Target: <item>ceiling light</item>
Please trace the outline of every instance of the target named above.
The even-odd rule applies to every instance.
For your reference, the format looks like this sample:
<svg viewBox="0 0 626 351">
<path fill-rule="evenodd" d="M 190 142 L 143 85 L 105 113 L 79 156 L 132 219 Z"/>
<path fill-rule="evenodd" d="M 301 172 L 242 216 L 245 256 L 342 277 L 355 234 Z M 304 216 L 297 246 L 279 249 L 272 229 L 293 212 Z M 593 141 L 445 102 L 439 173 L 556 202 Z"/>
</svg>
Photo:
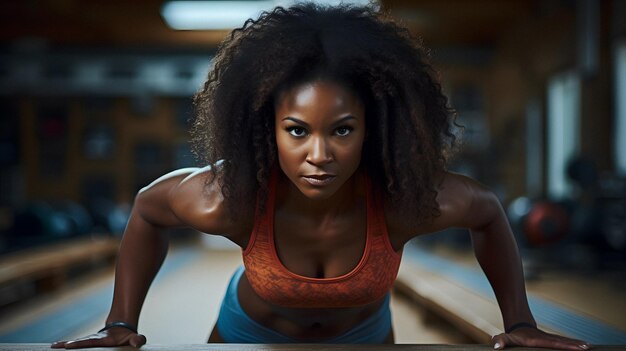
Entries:
<svg viewBox="0 0 626 351">
<path fill-rule="evenodd" d="M 234 1 L 176 1 L 166 1 L 161 9 L 161 15 L 165 20 L 169 27 L 178 30 L 220 30 L 237 28 L 242 26 L 247 19 L 252 18 L 258 18 L 262 11 L 269 11 L 278 6 L 282 6 L 287 7 L 299 1 L 295 0 L 278 0 Z M 337 5 L 340 3 L 348 3 L 364 5 L 369 2 L 366 0 L 353 0 L 349 1 L 335 0 L 325 0 L 323 1 L 314 1 L 317 3 L 331 5 Z"/>
<path fill-rule="evenodd" d="M 171 1 L 164 4 L 161 10 L 161 14 L 169 27 L 178 30 L 213 29 L 226 29 L 240 27 L 244 23 L 246 19 L 258 17 L 262 11 L 272 8 L 275 3 L 270 0 L 265 1 Z"/>
</svg>

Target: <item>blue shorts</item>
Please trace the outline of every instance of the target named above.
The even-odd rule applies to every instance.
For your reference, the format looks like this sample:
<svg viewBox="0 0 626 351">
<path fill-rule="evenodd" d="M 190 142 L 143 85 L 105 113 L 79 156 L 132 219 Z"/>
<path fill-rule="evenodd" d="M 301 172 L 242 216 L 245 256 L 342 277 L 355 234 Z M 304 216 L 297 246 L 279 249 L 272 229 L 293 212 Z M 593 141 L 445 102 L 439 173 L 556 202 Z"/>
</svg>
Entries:
<svg viewBox="0 0 626 351">
<path fill-rule="evenodd" d="M 226 294 L 221 307 L 216 325 L 221 336 L 226 343 L 254 343 L 261 344 L 284 343 L 301 343 L 304 341 L 286 336 L 266 327 L 251 319 L 242 309 L 238 299 L 237 289 L 239 281 L 245 269 L 242 265 L 234 274 L 229 283 Z M 337 337 L 314 341 L 318 343 L 341 344 L 379 344 L 385 342 L 391 330 L 391 313 L 389 308 L 390 294 L 387 294 L 384 302 L 377 312 L 347 332 Z"/>
</svg>

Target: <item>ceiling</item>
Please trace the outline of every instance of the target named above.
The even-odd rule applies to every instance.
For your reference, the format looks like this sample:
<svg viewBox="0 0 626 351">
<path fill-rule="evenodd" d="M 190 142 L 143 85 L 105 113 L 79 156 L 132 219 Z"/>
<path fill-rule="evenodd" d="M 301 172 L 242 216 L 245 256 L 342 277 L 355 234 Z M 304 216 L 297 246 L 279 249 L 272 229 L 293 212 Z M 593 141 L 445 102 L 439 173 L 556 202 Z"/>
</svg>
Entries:
<svg viewBox="0 0 626 351">
<path fill-rule="evenodd" d="M 0 43 L 7 45 L 25 43 L 41 43 L 65 46 L 113 46 L 142 47 L 188 47 L 199 48 L 214 47 L 226 35 L 228 31 L 174 31 L 166 26 L 159 13 L 163 0 L 136 0 L 132 1 L 112 0 L 44 0 L 4 1 L 0 5 Z M 488 48 L 494 46 L 501 35 L 518 22 L 525 20 L 537 13 L 539 0 L 413 0 L 382 0 L 383 7 L 390 10 L 391 14 L 415 33 L 423 37 L 427 45 L 433 47 Z M 545 8 L 545 0 L 541 6 Z"/>
</svg>

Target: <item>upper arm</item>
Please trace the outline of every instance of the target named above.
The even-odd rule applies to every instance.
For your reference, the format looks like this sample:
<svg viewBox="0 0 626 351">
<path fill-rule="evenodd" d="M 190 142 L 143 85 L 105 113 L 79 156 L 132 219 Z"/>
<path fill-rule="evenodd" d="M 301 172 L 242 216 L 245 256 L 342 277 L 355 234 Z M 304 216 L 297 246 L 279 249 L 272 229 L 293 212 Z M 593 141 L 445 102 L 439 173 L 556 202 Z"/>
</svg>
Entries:
<svg viewBox="0 0 626 351">
<path fill-rule="evenodd" d="M 134 208 L 146 221 L 156 226 L 169 227 L 190 227 L 203 232 L 218 234 L 223 234 L 226 229 L 223 224 L 228 221 L 223 220 L 223 199 L 216 182 L 206 187 L 206 180 L 212 171 L 210 167 L 203 168 L 187 168 L 174 171 L 159 178 L 139 191 L 136 197 Z"/>
</svg>

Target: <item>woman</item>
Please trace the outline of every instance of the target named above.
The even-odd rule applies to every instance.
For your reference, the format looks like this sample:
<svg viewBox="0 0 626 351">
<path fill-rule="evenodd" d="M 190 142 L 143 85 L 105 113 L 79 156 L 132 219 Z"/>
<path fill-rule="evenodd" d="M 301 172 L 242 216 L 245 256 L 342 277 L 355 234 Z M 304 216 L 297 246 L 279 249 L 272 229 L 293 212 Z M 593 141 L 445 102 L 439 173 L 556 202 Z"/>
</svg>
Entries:
<svg viewBox="0 0 626 351">
<path fill-rule="evenodd" d="M 427 60 L 427 52 L 407 30 L 367 7 L 322 7 L 312 4 L 300 4 L 288 9 L 278 8 L 235 30 L 220 46 L 204 89 L 195 96 L 197 115 L 192 131 L 195 150 L 210 167 L 174 171 L 139 191 L 120 249 L 113 304 L 104 329 L 86 338 L 52 344 L 54 348 L 130 345 L 138 348 L 147 341 L 135 328 L 147 290 L 165 257 L 168 242 L 159 229 L 181 225 L 228 238 L 242 248 L 244 266 L 233 275 L 209 342 L 260 343 L 304 342 L 345 343 L 393 343 L 389 305 L 389 292 L 395 280 L 404 244 L 414 237 L 452 227 L 470 228 L 476 256 L 495 290 L 507 332 L 493 338 L 495 348 L 518 345 L 573 349 L 589 349 L 586 343 L 539 331 L 527 303 L 520 259 L 514 239 L 499 202 L 491 192 L 472 179 L 445 171 L 446 155 L 455 142 L 451 129 L 453 114 Z"/>
</svg>

